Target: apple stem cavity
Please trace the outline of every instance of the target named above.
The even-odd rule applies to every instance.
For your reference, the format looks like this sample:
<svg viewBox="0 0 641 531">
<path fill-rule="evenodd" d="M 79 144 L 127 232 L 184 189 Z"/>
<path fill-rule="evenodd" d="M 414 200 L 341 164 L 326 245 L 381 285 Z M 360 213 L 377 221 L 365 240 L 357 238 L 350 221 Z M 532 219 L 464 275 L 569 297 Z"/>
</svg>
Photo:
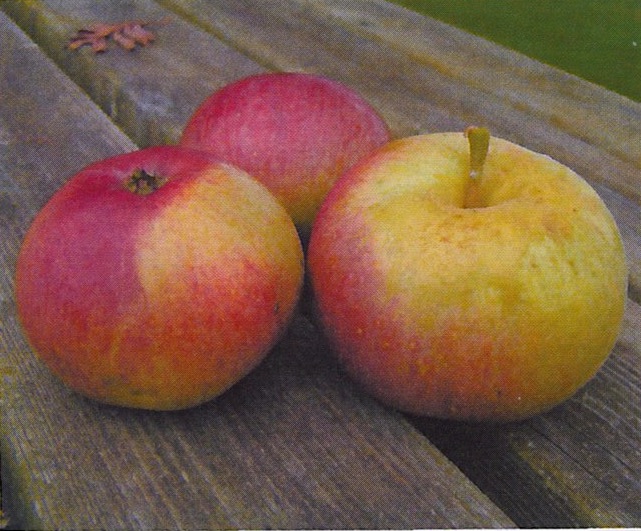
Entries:
<svg viewBox="0 0 641 531">
<path fill-rule="evenodd" d="M 166 178 L 150 173 L 141 168 L 134 171 L 130 177 L 125 182 L 125 187 L 130 191 L 138 195 L 148 195 L 154 192 L 163 186 L 167 182 Z"/>
<path fill-rule="evenodd" d="M 470 178 L 474 180 L 478 179 L 482 176 L 483 168 L 489 148 L 490 132 L 486 127 L 471 126 L 464 131 L 469 143 L 470 155 Z"/>
</svg>

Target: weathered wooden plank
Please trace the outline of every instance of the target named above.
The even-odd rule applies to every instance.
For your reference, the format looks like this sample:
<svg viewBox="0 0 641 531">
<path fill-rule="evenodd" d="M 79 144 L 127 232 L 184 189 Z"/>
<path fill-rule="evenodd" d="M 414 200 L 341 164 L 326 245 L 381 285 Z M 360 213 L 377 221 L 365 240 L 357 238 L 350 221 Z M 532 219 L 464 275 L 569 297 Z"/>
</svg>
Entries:
<svg viewBox="0 0 641 531">
<path fill-rule="evenodd" d="M 549 413 L 526 422 L 500 427 L 474 426 L 414 418 L 414 422 L 498 504 L 521 526 L 561 527 L 638 527 L 641 523 L 641 450 L 639 443 L 641 408 L 641 306 L 629 301 L 624 330 L 614 352 L 593 381 L 568 402 Z"/>
<path fill-rule="evenodd" d="M 17 21 L 38 44 L 119 126 L 131 138 L 141 147 L 177 141 L 187 120 L 200 102 L 214 90 L 238 78 L 265 70 L 238 52 L 161 8 L 151 1 L 137 2 L 100 2 L 78 1 L 71 4 L 65 0 L 33 1 L 28 2 L 8 0 L 0 3 L 0 8 Z M 67 48 L 70 39 L 79 29 L 96 22 L 120 22 L 127 20 L 162 21 L 167 17 L 167 24 L 155 29 L 159 41 L 141 50 L 129 52 L 114 47 L 108 53 L 96 55 L 86 48 L 74 51 Z"/>
<path fill-rule="evenodd" d="M 399 414 L 386 410 L 357 391 L 331 362 L 313 326 L 300 315 L 288 335 L 261 367 L 219 399 L 189 411 L 169 413 L 146 412 L 104 406 L 79 397 L 59 384 L 29 351 L 16 320 L 12 278 L 18 246 L 30 220 L 41 205 L 67 177 L 92 160 L 136 147 L 127 137 L 6 18 L 0 14 L 0 186 L 3 208 L 0 217 L 0 298 L 1 304 L 0 373 L 2 377 L 0 441 L 3 463 L 3 486 L 10 484 L 18 524 L 30 528 L 247 528 L 444 527 L 509 526 L 514 524 Z"/>
<path fill-rule="evenodd" d="M 382 34 L 375 24 L 383 8 L 398 29 L 419 25 L 422 18 L 381 2 L 299 2 L 285 14 L 275 4 L 261 5 L 247 1 L 218 2 L 162 0 L 255 59 L 274 68 L 314 70 L 347 81 L 362 90 L 395 125 L 397 133 L 457 127 L 463 122 L 482 121 L 502 136 L 551 155 L 577 170 L 596 186 L 617 219 L 623 233 L 631 269 L 631 296 L 639 300 L 641 225 L 639 209 L 639 159 L 641 106 L 583 81 L 437 23 L 432 26 L 441 34 L 441 43 L 430 41 L 432 22 L 425 22 L 426 39 L 411 33 L 422 57 L 397 44 L 406 34 L 392 30 Z M 629 350 L 626 341 L 641 322 L 636 305 L 631 301 L 621 339 L 607 365 L 590 385 L 561 408 L 521 425 L 519 445 L 510 445 L 513 429 L 496 430 L 498 441 L 506 452 L 496 467 L 496 461 L 478 461 L 473 444 L 460 443 L 465 431 L 455 431 L 456 436 L 439 439 L 440 427 L 426 431 L 442 443 L 440 447 L 466 470 L 482 469 L 474 478 L 492 477 L 502 487 L 491 489 L 483 483 L 508 512 L 523 525 L 638 525 L 641 519 L 637 496 L 641 469 L 638 452 L 641 447 L 638 410 L 638 380 L 639 350 Z M 629 426 L 612 441 L 612 424 Z M 329 9 L 338 4 L 350 13 L 332 11 L 332 20 L 326 18 Z M 466 62 L 479 63 L 482 58 L 485 62 L 467 73 Z M 426 102 L 427 117 L 418 114 L 421 102 Z M 461 55 L 452 67 L 449 63 L 452 53 Z M 529 494 L 524 503 L 511 493 Z M 523 473 L 515 474 L 511 466 L 518 463 Z M 607 451 L 602 449 L 606 439 L 610 445 Z M 371 27 L 379 31 L 375 39 Z M 470 47 L 478 52 L 465 53 Z"/>
<path fill-rule="evenodd" d="M 640 166 L 638 137 L 641 106 L 579 79 L 473 36 L 384 2 L 315 2 L 311 0 L 292 0 L 285 11 L 278 3 L 258 3 L 247 0 L 210 2 L 206 0 L 160 0 L 162 4 L 172 7 L 256 60 L 279 70 L 296 69 L 322 72 L 355 85 L 376 104 L 395 126 L 398 134 L 448 129 L 457 130 L 473 122 L 488 125 L 496 134 L 551 155 L 602 182 L 638 200 L 641 196 L 637 181 Z M 400 32 L 389 31 L 383 40 L 374 32 L 367 32 L 369 20 L 378 18 L 383 24 L 393 18 Z M 414 37 L 413 44 L 403 48 L 397 44 L 408 36 Z M 565 98 L 548 99 L 544 93 L 561 93 Z M 594 104 L 587 104 L 597 92 L 601 94 Z M 484 72 L 484 77 L 473 77 L 476 71 Z M 421 49 L 423 54 L 411 53 L 415 47 Z M 414 32 L 404 32 L 406 27 L 416 27 Z M 465 69 L 468 62 L 480 66 Z M 438 41 L 429 38 L 444 33 Z M 455 53 L 460 57 L 455 63 L 451 60 Z M 345 7 L 342 13 L 334 4 Z M 489 60 L 479 60 L 489 54 Z"/>
<path fill-rule="evenodd" d="M 422 131 L 462 128 L 471 121 L 488 124 L 497 134 L 554 156 L 572 167 L 595 184 L 613 212 L 623 232 L 631 268 L 631 296 L 639 302 L 641 291 L 641 228 L 639 208 L 637 141 L 639 106 L 613 94 L 438 23 L 424 22 L 422 18 L 380 2 L 290 2 L 286 13 L 280 3 L 165 1 L 189 20 L 268 68 L 320 72 L 340 79 L 359 89 L 380 109 L 399 135 Z M 511 427 L 496 431 L 493 438 L 483 438 L 485 448 L 494 444 L 506 452 L 499 460 L 473 452 L 478 434 L 457 425 L 453 435 L 438 437 L 444 429 L 442 424 L 419 423 L 484 489 L 492 482 L 502 487 L 488 490 L 523 525 L 588 525 L 639 522 L 638 509 L 631 494 L 641 473 L 635 450 L 640 446 L 637 416 L 628 418 L 638 397 L 635 381 L 638 356 L 627 362 L 620 354 L 626 339 L 638 323 L 638 313 L 629 318 L 614 354 L 597 379 L 571 401 L 555 411 L 520 426 L 518 436 L 511 435 Z M 613 457 L 602 458 L 601 439 L 612 432 L 610 422 L 631 426 L 612 447 Z M 573 478 L 580 478 L 585 492 L 604 497 L 588 506 L 577 502 L 577 487 L 573 487 Z M 414 29 L 412 49 L 402 48 L 394 28 Z M 578 124 L 595 123 L 598 127 L 574 126 L 571 117 L 576 114 Z M 619 496 L 624 503 L 609 503 L 607 496 Z M 460 57 L 450 67 L 452 48 Z M 553 474 L 542 463 L 553 463 Z M 379 17 L 388 28 L 375 25 Z M 493 85 L 484 81 L 493 79 L 502 81 Z M 517 493 L 527 496 L 525 504 Z M 599 397 L 585 402 L 585 396 Z M 464 65 L 472 63 L 468 73 Z"/>
<path fill-rule="evenodd" d="M 76 2 L 72 15 L 68 13 L 68 4 L 60 0 L 21 2 L 9 0 L 2 4 L 74 80 L 140 145 L 176 141 L 193 108 L 214 89 L 236 78 L 262 69 L 239 52 L 272 69 L 317 71 L 348 83 L 366 95 L 384 115 L 398 135 L 437 130 L 461 130 L 471 122 L 490 124 L 494 133 L 560 159 L 594 184 L 613 212 L 624 236 L 630 269 L 630 295 L 641 302 L 641 188 L 636 181 L 640 170 L 641 106 L 584 81 L 427 18 L 383 2 L 289 2 L 286 11 L 275 3 L 162 0 L 180 15 L 231 45 L 225 46 L 174 15 L 171 24 L 159 32 L 163 45 L 144 49 L 144 60 L 139 61 L 137 53 L 115 51 L 95 58 L 88 49 L 78 53 L 64 49 L 69 37 L 80 27 L 94 20 L 163 19 L 168 13 L 147 2 L 125 8 L 109 3 Z M 167 72 L 159 81 L 157 71 Z"/>
<path fill-rule="evenodd" d="M 171 7 L 212 33 L 270 68 L 318 72 L 341 80 L 360 90 L 382 113 L 398 135 L 445 130 L 462 130 L 471 123 L 487 124 L 494 134 L 554 157 L 575 170 L 594 185 L 608 203 L 624 235 L 631 272 L 630 291 L 637 302 L 641 300 L 641 189 L 638 181 L 641 167 L 641 105 L 579 79 L 473 36 L 384 2 L 317 2 L 302 0 L 289 2 L 287 11 L 276 3 L 258 3 L 248 0 L 211 2 L 207 0 L 161 0 L 163 4 Z M 624 200 L 603 187 L 616 191 Z"/>
<path fill-rule="evenodd" d="M 606 175 L 607 182 L 611 187 L 618 177 L 631 180 L 615 188 L 622 190 L 631 188 L 633 197 L 639 198 L 638 172 L 641 159 L 641 105 L 579 78 L 516 53 L 432 19 L 396 6 L 382 0 L 330 0 L 322 2 L 304 1 L 333 23 L 347 26 L 349 30 L 369 38 L 381 40 L 411 60 L 434 69 L 458 84 L 475 88 L 501 101 L 506 108 L 522 109 L 529 115 L 545 121 L 556 128 L 596 146 L 631 165 L 631 172 L 617 177 Z"/>
<path fill-rule="evenodd" d="M 613 192 L 607 187 L 595 184 L 594 187 L 606 204 L 612 213 L 622 234 L 629 270 L 629 279 L 628 294 L 629 298 L 637 303 L 641 303 L 641 207 L 627 198 Z"/>
</svg>

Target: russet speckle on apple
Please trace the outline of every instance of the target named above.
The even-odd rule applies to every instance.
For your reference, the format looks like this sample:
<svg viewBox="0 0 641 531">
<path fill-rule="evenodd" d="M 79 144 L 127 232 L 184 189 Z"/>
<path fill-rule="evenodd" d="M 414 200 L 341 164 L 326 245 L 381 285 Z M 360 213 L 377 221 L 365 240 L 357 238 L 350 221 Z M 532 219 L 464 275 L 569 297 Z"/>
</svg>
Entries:
<svg viewBox="0 0 641 531">
<path fill-rule="evenodd" d="M 485 128 L 471 128 L 466 132 L 421 135 L 393 141 L 374 152 L 339 179 L 324 201 L 312 230 L 308 253 L 308 264 L 318 317 L 338 357 L 348 373 L 381 401 L 412 414 L 471 421 L 511 421 L 543 413 L 571 396 L 594 376 L 613 348 L 621 326 L 627 293 L 627 267 L 621 238 L 613 217 L 595 191 L 580 177 L 558 161 L 490 135 Z"/>
</svg>

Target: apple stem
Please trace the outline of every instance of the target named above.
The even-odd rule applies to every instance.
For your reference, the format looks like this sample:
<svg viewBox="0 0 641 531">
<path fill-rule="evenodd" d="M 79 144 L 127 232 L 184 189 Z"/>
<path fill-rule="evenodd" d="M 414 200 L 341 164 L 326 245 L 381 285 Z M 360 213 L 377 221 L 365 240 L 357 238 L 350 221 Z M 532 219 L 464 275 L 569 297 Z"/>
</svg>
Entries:
<svg viewBox="0 0 641 531">
<path fill-rule="evenodd" d="M 159 189 L 166 183 L 167 179 L 147 172 L 143 169 L 137 169 L 132 174 L 125 182 L 125 187 L 130 191 L 138 195 L 148 195 Z"/>
<path fill-rule="evenodd" d="M 486 127 L 471 126 L 465 130 L 465 135 L 468 139 L 470 152 L 470 178 L 474 180 L 479 179 L 482 175 L 484 165 L 489 148 L 490 132 Z"/>
</svg>

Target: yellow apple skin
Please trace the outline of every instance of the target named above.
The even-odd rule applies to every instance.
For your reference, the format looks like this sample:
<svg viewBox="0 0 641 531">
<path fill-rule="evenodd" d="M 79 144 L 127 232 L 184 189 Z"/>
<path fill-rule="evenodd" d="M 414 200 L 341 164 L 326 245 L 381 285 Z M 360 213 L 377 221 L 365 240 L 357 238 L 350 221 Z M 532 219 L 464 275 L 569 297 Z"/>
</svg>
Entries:
<svg viewBox="0 0 641 531">
<path fill-rule="evenodd" d="M 389 143 L 342 177 L 329 194 L 314 225 L 307 256 L 318 316 L 344 368 L 379 400 L 412 414 L 471 421 L 510 421 L 542 413 L 568 398 L 593 377 L 613 348 L 619 332 L 625 306 L 628 274 L 621 237 L 613 218 L 594 190 L 573 171 L 548 157 L 492 137 L 482 177 L 471 180 L 468 143 L 463 133 L 443 133 L 411 137 Z"/>
</svg>

